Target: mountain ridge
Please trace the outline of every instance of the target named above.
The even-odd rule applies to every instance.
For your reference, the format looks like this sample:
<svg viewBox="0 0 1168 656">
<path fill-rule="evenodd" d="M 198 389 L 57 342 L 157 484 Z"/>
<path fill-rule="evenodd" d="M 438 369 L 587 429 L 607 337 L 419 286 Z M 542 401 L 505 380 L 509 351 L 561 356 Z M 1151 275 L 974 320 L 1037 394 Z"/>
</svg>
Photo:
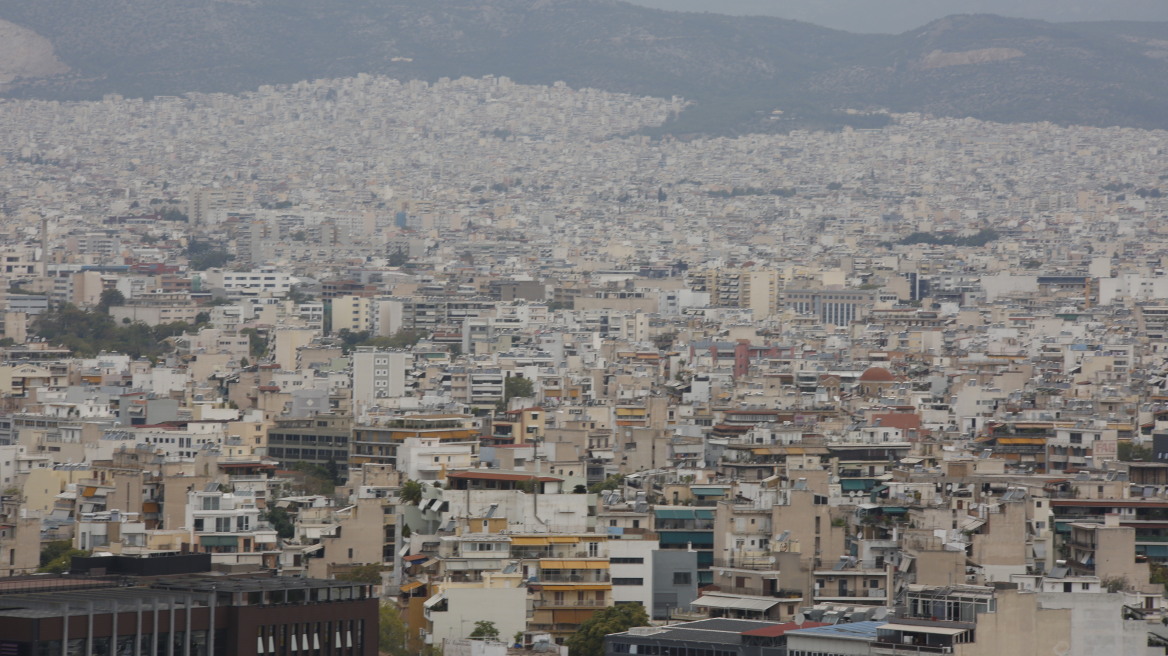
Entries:
<svg viewBox="0 0 1168 656">
<path fill-rule="evenodd" d="M 954 15 L 900 35 L 860 35 L 783 19 L 660 11 L 613 0 L 358 0 L 328 7 L 301 0 L 40 0 L 0 0 L 0 18 L 45 37 L 70 73 L 17 79 L 1 90 L 8 96 L 90 100 L 111 92 L 129 96 L 179 95 L 186 92 L 241 92 L 262 85 L 367 73 L 412 79 L 503 74 L 523 84 L 555 82 L 646 95 L 687 97 L 695 104 L 662 132 L 718 133 L 878 123 L 880 118 L 843 113 L 844 108 L 918 111 L 1009 122 L 1032 121 L 1168 129 L 1168 23 L 1050 23 L 985 15 Z"/>
</svg>

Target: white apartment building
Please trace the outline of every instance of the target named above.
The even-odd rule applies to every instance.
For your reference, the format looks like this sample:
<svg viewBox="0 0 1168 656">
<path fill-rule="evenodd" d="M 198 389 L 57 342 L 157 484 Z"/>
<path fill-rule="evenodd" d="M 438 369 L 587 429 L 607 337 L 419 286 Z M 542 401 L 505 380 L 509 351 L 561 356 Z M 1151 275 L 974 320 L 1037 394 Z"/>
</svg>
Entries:
<svg viewBox="0 0 1168 656">
<path fill-rule="evenodd" d="M 407 373 L 411 367 L 411 354 L 403 352 L 360 347 L 352 353 L 353 369 L 353 401 L 355 405 L 366 408 L 381 404 L 385 399 L 398 398 L 406 395 L 406 383 Z"/>
</svg>

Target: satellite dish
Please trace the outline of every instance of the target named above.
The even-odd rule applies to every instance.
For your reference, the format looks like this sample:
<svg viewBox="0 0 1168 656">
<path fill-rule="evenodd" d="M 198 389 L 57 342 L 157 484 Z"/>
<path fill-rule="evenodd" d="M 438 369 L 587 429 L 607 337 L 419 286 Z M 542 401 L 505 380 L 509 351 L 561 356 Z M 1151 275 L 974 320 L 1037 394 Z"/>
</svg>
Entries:
<svg viewBox="0 0 1168 656">
<path fill-rule="evenodd" d="M 794 616 L 793 620 L 796 625 L 800 627 L 805 623 L 806 619 L 805 615 L 803 613 L 799 613 Z"/>
<path fill-rule="evenodd" d="M 888 612 L 887 608 L 883 607 L 879 607 L 874 610 L 873 614 L 872 619 L 878 621 L 883 621 L 887 616 Z"/>
</svg>

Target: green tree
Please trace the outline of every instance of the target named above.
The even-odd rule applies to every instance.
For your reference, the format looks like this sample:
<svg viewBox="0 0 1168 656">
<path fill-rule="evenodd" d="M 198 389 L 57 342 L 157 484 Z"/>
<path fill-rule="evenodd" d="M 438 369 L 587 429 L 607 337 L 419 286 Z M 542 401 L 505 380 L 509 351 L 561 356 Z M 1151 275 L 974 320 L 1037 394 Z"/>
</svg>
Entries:
<svg viewBox="0 0 1168 656">
<path fill-rule="evenodd" d="M 367 330 L 352 334 L 348 339 L 352 341 L 352 346 L 370 346 L 385 349 L 390 348 L 403 349 L 412 347 L 426 335 L 426 331 L 418 330 L 402 329 L 390 336 L 370 336 Z M 345 331 L 341 330 L 342 341 L 346 341 Z"/>
<path fill-rule="evenodd" d="M 408 249 L 404 247 L 398 247 L 397 249 L 390 252 L 388 258 L 388 265 L 391 267 L 404 267 L 409 261 Z"/>
<path fill-rule="evenodd" d="M 582 623 L 576 633 L 572 634 L 565 642 L 569 649 L 569 656 L 604 656 L 603 640 L 606 635 L 623 632 L 633 627 L 649 625 L 649 619 L 644 607 L 639 604 L 622 604 L 615 606 L 604 608 L 596 612 L 588 619 Z"/>
<path fill-rule="evenodd" d="M 382 581 L 381 573 L 383 570 L 382 564 L 374 563 L 349 567 L 335 575 L 336 579 L 341 580 L 376 585 L 380 585 Z"/>
<path fill-rule="evenodd" d="M 408 635 L 406 626 L 396 606 L 389 604 L 381 604 L 379 611 L 378 641 L 380 652 L 392 656 L 409 656 L 409 651 L 406 644 Z"/>
<path fill-rule="evenodd" d="M 510 376 L 505 379 L 504 388 L 504 396 L 497 406 L 497 410 L 501 412 L 505 411 L 508 406 L 509 401 L 513 398 L 526 398 L 534 396 L 534 383 L 529 379 L 518 376 Z"/>
<path fill-rule="evenodd" d="M 311 494 L 330 495 L 334 493 L 337 482 L 335 478 L 336 472 L 323 465 L 298 460 L 292 467 L 295 471 L 301 472 L 304 476 L 305 491 Z"/>
<path fill-rule="evenodd" d="M 107 289 L 102 291 L 97 308 L 100 313 L 108 314 L 110 306 L 122 306 L 125 302 L 125 297 L 118 289 Z"/>
<path fill-rule="evenodd" d="M 475 622 L 475 628 L 468 637 L 471 639 L 498 640 L 499 636 L 499 631 L 494 622 L 481 620 Z"/>
<path fill-rule="evenodd" d="M 620 488 L 624 480 L 624 476 L 619 474 L 607 476 L 605 480 L 594 484 L 587 490 L 593 494 L 598 492 L 616 490 Z"/>
<path fill-rule="evenodd" d="M 266 337 L 262 336 L 256 328 L 245 328 L 239 331 L 239 332 L 248 336 L 249 340 L 249 354 L 254 360 L 262 357 L 267 353 L 268 347 L 268 343 Z"/>
<path fill-rule="evenodd" d="M 161 340 L 166 336 L 183 333 L 190 326 L 181 322 L 152 328 L 144 323 L 125 320 L 121 326 L 107 314 L 94 310 L 82 310 L 70 304 L 65 304 L 38 316 L 32 327 L 37 336 L 49 342 L 59 344 L 81 357 L 91 357 L 102 351 L 125 353 L 134 357 L 156 357 L 164 353 L 169 347 Z"/>
<path fill-rule="evenodd" d="M 399 493 L 399 497 L 402 502 L 416 505 L 422 500 L 424 491 L 423 486 L 420 482 L 413 480 L 407 480 L 401 486 Z"/>
<path fill-rule="evenodd" d="M 41 551 L 39 565 L 43 567 L 58 558 L 63 554 L 73 549 L 71 540 L 63 540 L 51 541 L 44 546 Z"/>
<path fill-rule="evenodd" d="M 291 539 L 295 534 L 295 526 L 291 516 L 286 509 L 279 507 L 273 507 L 262 516 L 277 532 L 279 538 L 286 539 Z"/>
<path fill-rule="evenodd" d="M 653 339 L 654 344 L 657 349 L 662 351 L 667 349 L 673 345 L 678 336 L 678 332 L 673 331 L 657 334 Z"/>
<path fill-rule="evenodd" d="M 1121 461 L 1148 461 L 1153 459 L 1152 448 L 1135 444 L 1129 441 L 1120 441 L 1117 447 L 1117 458 Z"/>
<path fill-rule="evenodd" d="M 71 562 L 73 557 L 83 557 L 91 555 L 89 551 L 70 548 L 55 557 L 55 558 L 38 568 L 37 572 L 60 574 L 68 572 L 71 567 Z"/>
</svg>

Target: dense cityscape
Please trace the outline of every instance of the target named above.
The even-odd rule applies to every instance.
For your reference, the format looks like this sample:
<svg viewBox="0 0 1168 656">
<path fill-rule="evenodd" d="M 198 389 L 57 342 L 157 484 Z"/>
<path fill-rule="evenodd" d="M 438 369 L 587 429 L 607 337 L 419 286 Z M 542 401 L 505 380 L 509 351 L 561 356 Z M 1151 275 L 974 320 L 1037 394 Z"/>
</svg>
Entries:
<svg viewBox="0 0 1168 656">
<path fill-rule="evenodd" d="M 0 490 L 0 654 L 364 654 L 478 656 L 549 651 L 567 656 L 800 656 L 814 654 L 1158 654 L 1168 642 L 1168 347 L 1167 132 L 893 114 L 887 128 L 678 139 L 644 134 L 685 110 L 687 101 L 515 83 L 504 77 L 405 82 L 367 74 L 228 94 L 73 102 L 0 99 Z"/>
</svg>

